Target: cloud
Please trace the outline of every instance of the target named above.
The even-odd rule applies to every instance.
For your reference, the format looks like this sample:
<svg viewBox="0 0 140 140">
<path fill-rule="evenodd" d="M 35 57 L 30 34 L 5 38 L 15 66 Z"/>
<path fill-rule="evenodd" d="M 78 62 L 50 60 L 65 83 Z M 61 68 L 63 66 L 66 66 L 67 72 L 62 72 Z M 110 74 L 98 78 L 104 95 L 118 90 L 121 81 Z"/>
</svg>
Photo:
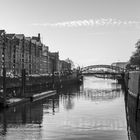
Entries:
<svg viewBox="0 0 140 140">
<path fill-rule="evenodd" d="M 103 18 L 99 19 L 94 19 L 84 20 L 68 21 L 64 22 L 52 23 L 35 23 L 31 25 L 36 26 L 52 27 L 76 27 L 74 28 L 79 27 L 96 27 L 107 26 L 105 27 L 110 26 L 136 26 L 138 29 L 140 26 L 140 21 L 124 20 L 115 19 L 111 18 Z"/>
</svg>

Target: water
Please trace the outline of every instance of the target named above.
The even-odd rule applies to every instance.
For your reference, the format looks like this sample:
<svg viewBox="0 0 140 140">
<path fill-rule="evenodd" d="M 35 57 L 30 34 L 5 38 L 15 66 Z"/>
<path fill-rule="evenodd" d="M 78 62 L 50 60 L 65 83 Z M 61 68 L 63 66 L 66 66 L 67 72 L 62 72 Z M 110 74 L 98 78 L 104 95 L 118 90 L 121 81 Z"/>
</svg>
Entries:
<svg viewBox="0 0 140 140">
<path fill-rule="evenodd" d="M 58 94 L 52 97 L 36 102 L 17 106 L 0 112 L 0 139 L 7 140 L 128 140 L 128 137 L 125 108 L 124 98 L 124 94 L 121 89 L 121 85 L 117 84 L 115 80 L 109 80 L 99 79 L 92 77 L 85 77 L 83 85 L 79 86 L 72 86 L 64 88 L 58 91 Z"/>
</svg>

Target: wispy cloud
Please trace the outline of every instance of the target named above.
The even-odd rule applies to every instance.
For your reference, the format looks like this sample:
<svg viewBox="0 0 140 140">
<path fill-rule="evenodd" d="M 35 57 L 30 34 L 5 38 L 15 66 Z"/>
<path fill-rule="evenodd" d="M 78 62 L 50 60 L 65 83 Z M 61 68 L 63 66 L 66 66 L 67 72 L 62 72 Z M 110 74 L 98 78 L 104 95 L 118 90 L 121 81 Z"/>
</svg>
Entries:
<svg viewBox="0 0 140 140">
<path fill-rule="evenodd" d="M 138 28 L 140 27 L 140 21 L 128 20 L 122 20 L 110 18 L 103 18 L 99 19 L 94 19 L 84 20 L 68 21 L 64 22 L 52 23 L 35 23 L 31 25 L 36 26 L 52 27 L 96 27 L 100 26 L 98 27 L 103 26 L 134 26 Z"/>
</svg>

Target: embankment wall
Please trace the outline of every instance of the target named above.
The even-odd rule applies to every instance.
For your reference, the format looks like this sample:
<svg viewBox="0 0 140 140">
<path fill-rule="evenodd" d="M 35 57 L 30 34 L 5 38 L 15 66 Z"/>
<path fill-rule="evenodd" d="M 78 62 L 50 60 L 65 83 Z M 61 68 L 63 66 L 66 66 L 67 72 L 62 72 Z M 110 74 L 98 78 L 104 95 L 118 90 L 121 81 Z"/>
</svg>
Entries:
<svg viewBox="0 0 140 140">
<path fill-rule="evenodd" d="M 128 78 L 127 82 L 128 88 L 129 93 L 135 95 L 133 96 L 137 96 L 137 95 L 139 91 L 139 87 L 140 83 L 139 85 L 140 81 L 140 72 L 138 71 L 132 71 L 134 72 L 129 72 Z"/>
</svg>

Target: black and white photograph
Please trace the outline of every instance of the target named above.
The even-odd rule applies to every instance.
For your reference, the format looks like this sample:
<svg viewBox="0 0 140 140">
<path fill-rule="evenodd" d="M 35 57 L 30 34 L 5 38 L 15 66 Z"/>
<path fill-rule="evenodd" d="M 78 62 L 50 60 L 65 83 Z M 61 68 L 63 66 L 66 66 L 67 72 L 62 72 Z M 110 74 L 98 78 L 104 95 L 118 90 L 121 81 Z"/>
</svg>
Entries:
<svg viewBox="0 0 140 140">
<path fill-rule="evenodd" d="M 140 0 L 0 0 L 0 140 L 140 140 Z"/>
</svg>

